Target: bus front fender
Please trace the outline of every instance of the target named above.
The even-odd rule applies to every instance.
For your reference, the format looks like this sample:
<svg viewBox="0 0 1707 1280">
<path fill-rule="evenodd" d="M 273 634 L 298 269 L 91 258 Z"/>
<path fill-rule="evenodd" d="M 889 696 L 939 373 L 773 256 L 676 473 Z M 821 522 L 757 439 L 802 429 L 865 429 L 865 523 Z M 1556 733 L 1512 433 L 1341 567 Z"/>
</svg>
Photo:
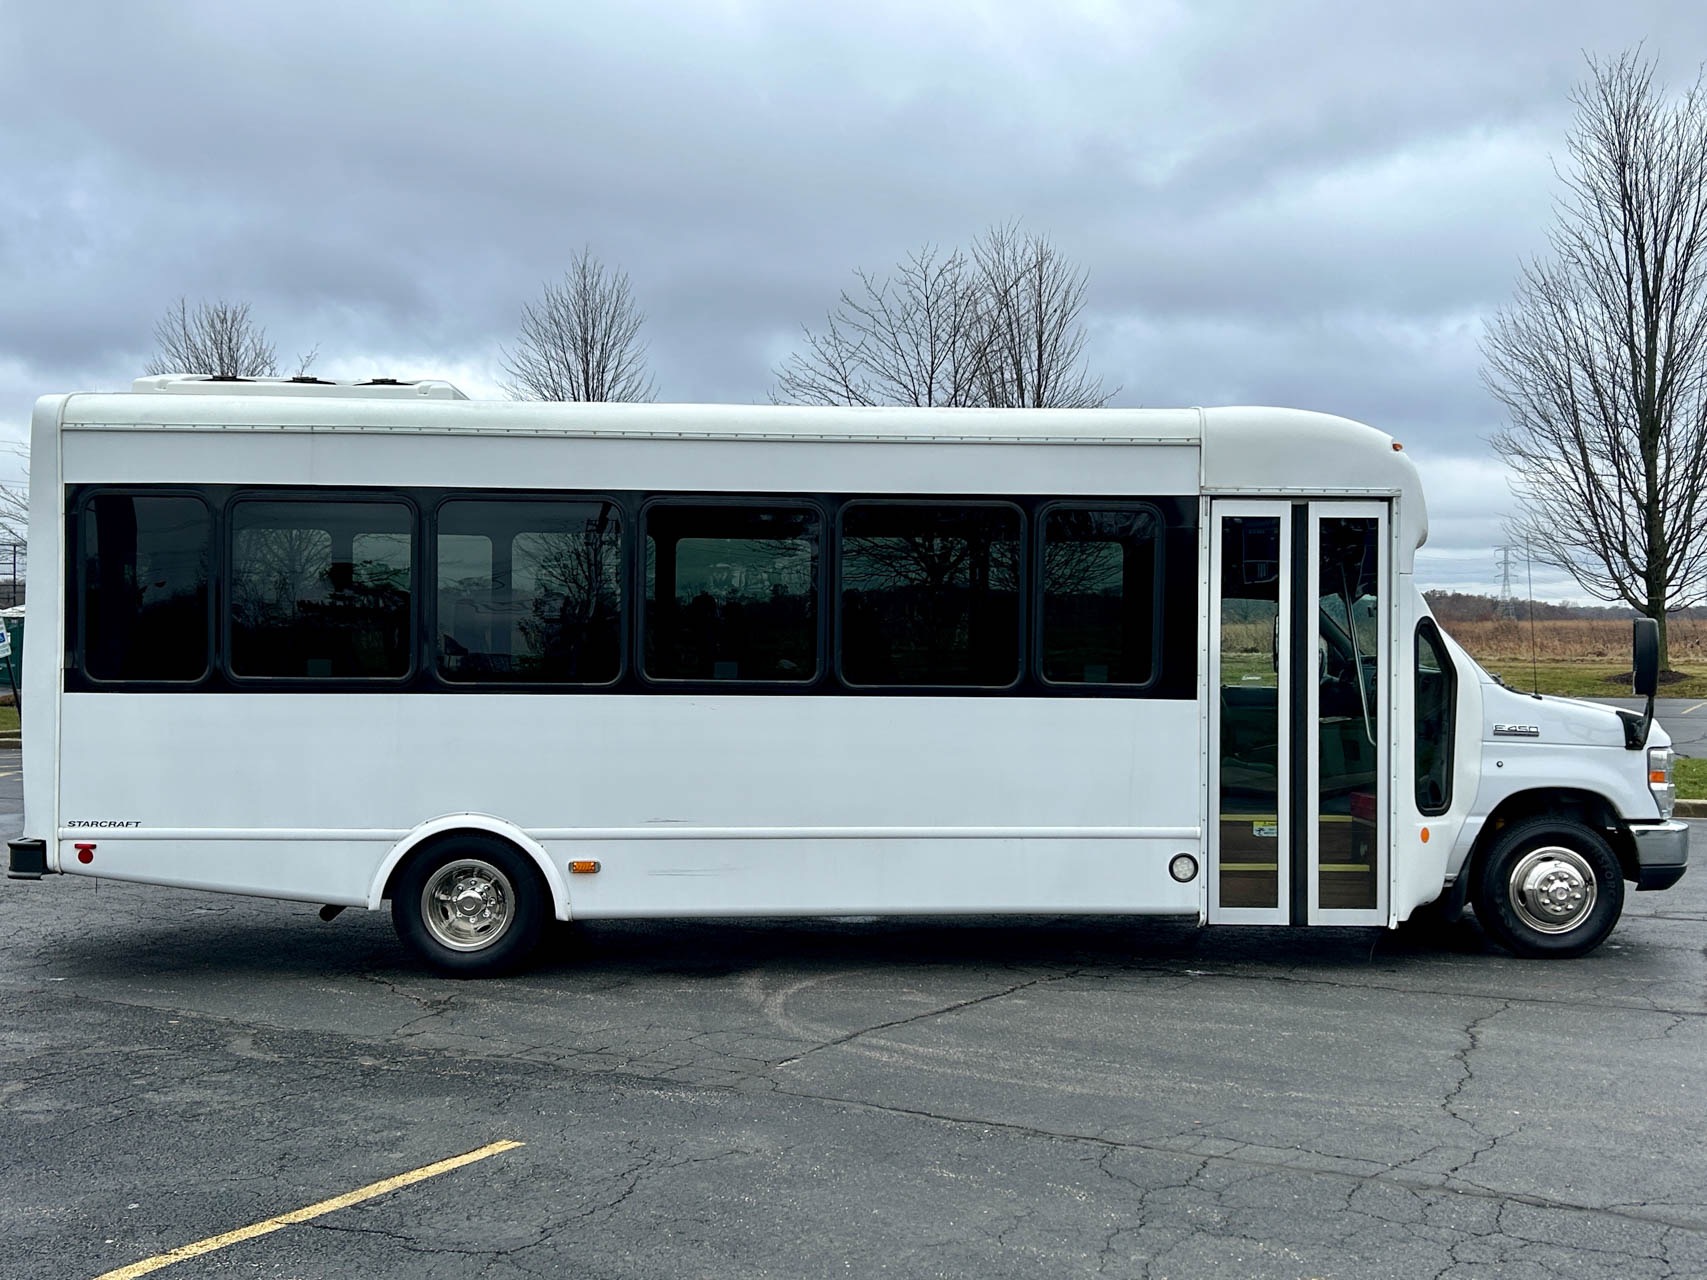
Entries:
<svg viewBox="0 0 1707 1280">
<path fill-rule="evenodd" d="M 393 846 L 379 868 L 370 888 L 367 905 L 370 910 L 379 910 L 385 900 L 390 883 L 397 869 L 411 854 L 424 845 L 456 832 L 476 832 L 499 837 L 514 845 L 535 863 L 550 892 L 553 917 L 559 920 L 570 920 L 570 907 L 566 882 L 545 848 L 514 824 L 492 815 L 469 812 L 443 815 L 420 825 Z"/>
</svg>

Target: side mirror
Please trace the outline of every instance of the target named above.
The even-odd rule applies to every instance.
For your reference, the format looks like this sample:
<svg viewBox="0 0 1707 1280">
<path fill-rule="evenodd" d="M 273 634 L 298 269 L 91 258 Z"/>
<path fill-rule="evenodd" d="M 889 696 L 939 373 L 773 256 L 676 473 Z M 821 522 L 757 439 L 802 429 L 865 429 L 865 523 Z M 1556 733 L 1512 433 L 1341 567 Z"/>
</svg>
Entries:
<svg viewBox="0 0 1707 1280">
<path fill-rule="evenodd" d="M 1659 669 L 1659 630 L 1657 620 L 1647 617 L 1638 617 L 1633 624 L 1633 659 L 1632 674 L 1634 695 L 1640 697 L 1652 697 L 1657 692 Z"/>
</svg>

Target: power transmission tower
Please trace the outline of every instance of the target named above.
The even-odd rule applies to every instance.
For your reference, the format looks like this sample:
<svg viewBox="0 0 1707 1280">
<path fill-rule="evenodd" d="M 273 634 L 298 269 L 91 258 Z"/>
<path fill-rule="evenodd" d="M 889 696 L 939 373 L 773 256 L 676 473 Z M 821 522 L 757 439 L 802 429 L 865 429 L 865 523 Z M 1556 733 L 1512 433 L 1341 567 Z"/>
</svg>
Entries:
<svg viewBox="0 0 1707 1280">
<path fill-rule="evenodd" d="M 1513 545 L 1500 545 L 1496 550 L 1502 574 L 1500 591 L 1496 611 L 1498 617 L 1516 620 L 1519 616 L 1517 602 L 1513 593 L 1512 580 L 1513 554 L 1520 549 Z"/>
</svg>

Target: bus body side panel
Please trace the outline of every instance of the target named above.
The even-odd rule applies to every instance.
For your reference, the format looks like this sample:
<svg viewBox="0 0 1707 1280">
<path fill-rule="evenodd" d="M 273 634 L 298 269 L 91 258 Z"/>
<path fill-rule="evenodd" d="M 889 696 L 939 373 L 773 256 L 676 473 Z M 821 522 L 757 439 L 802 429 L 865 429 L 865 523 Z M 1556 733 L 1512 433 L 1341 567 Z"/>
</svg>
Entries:
<svg viewBox="0 0 1707 1280">
<path fill-rule="evenodd" d="M 38 400 L 32 418 L 30 472 L 28 554 L 26 574 L 26 624 L 23 643 L 22 730 L 24 769 L 24 825 L 21 838 L 45 841 L 48 870 L 59 870 L 54 836 L 58 820 L 56 807 L 61 675 L 64 659 L 63 632 L 64 600 L 63 525 L 59 419 L 67 396 L 48 396 Z"/>
<path fill-rule="evenodd" d="M 1463 875 L 1470 855 L 1487 822 L 1503 802 L 1523 792 L 1581 791 L 1602 798 L 1620 817 L 1653 820 L 1658 814 L 1653 793 L 1647 786 L 1644 755 L 1624 748 L 1621 727 L 1608 710 L 1553 697 L 1536 700 L 1520 690 L 1502 689 L 1471 660 L 1456 640 L 1442 631 L 1458 675 L 1453 803 L 1450 813 L 1438 821 L 1453 840 L 1445 871 L 1450 881 Z M 1537 736 L 1501 736 L 1495 724 L 1505 719 L 1532 725 Z"/>
<path fill-rule="evenodd" d="M 1093 914 L 1198 916 L 1198 884 L 1178 884 L 1166 870 L 1175 853 L 1199 851 L 1195 837 L 1094 837 L 981 832 L 904 835 L 849 831 L 827 839 L 788 837 L 754 838 L 753 833 L 731 832 L 727 838 L 629 841 L 580 840 L 560 847 L 560 858 L 593 856 L 604 866 L 598 876 L 577 876 L 571 887 L 575 918 L 629 917 L 966 914 Z"/>
<path fill-rule="evenodd" d="M 879 442 L 773 442 L 490 437 L 475 433 L 431 438 L 431 447 L 415 447 L 379 432 L 314 434 L 206 429 L 199 432 L 141 432 L 80 427 L 68 430 L 64 441 L 68 483 L 332 485 L 386 488 L 437 487 L 590 491 L 640 489 L 665 492 L 814 493 L 1005 495 L 1032 493 L 1042 481 L 1053 496 L 1137 492 L 1196 494 L 1197 449 L 1188 445 L 1065 444 L 1028 446 L 980 443 L 887 445 Z"/>
<path fill-rule="evenodd" d="M 1621 728 L 1602 708 L 1583 708 L 1567 699 L 1549 698 L 1529 706 L 1529 695 L 1501 689 L 1473 669 L 1470 681 L 1477 683 L 1476 722 L 1466 730 L 1460 746 L 1480 759 L 1474 799 L 1454 849 L 1453 870 L 1461 868 L 1487 821 L 1505 800 L 1524 792 L 1576 791 L 1599 797 L 1621 818 L 1658 819 L 1654 795 L 1647 787 L 1645 755 L 1627 750 L 1621 741 Z M 1500 737 L 1493 723 L 1503 715 L 1515 717 L 1513 709 L 1537 723 L 1538 737 Z"/>
<path fill-rule="evenodd" d="M 550 850 L 559 869 L 571 858 L 598 858 L 601 873 L 569 880 L 575 916 L 1003 910 L 1197 913 L 1198 885 L 1175 883 L 1165 869 L 1173 853 L 1202 855 L 1198 808 L 1199 709 L 1192 700 L 964 697 L 390 694 L 85 694 L 64 697 L 67 740 L 81 744 L 63 763 L 65 822 L 60 847 L 95 842 L 89 874 L 330 902 L 365 903 L 382 858 L 408 831 L 437 816 L 471 810 L 511 821 Z"/>
</svg>

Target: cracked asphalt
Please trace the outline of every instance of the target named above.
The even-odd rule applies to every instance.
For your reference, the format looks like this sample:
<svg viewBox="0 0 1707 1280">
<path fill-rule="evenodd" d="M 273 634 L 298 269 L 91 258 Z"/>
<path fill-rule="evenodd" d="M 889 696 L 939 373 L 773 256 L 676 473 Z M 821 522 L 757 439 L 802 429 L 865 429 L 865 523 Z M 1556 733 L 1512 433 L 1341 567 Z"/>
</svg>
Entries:
<svg viewBox="0 0 1707 1280">
<path fill-rule="evenodd" d="M 927 1276 L 1360 1277 L 1699 1277 L 1707 1274 L 1707 878 L 1699 868 L 1669 893 L 1630 895 L 1624 922 L 1604 948 L 1582 961 L 1518 962 L 1490 948 L 1472 921 L 1450 932 L 1221 930 L 1107 919 L 613 923 L 559 929 L 537 968 L 509 981 L 457 984 L 410 967 L 382 916 L 353 911 L 323 925 L 312 907 L 64 878 L 0 886 L 0 1275 L 90 1276 L 506 1138 L 527 1145 L 376 1199 L 169 1267 L 163 1276 Z"/>
</svg>

